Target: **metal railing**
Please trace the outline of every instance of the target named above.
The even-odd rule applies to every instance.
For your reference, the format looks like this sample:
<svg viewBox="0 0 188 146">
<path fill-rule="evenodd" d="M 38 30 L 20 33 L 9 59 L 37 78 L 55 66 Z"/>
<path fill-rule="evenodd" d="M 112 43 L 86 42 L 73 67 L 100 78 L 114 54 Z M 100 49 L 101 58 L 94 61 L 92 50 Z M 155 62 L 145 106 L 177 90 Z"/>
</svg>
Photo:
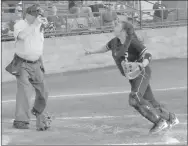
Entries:
<svg viewBox="0 0 188 146">
<path fill-rule="evenodd" d="M 45 37 L 65 36 L 72 35 L 79 35 L 96 33 L 100 33 L 111 32 L 113 29 L 113 22 L 109 25 L 104 25 L 103 22 L 104 21 L 102 16 L 104 12 L 99 12 L 94 14 L 99 14 L 99 17 L 89 17 L 87 14 L 83 15 L 67 14 L 63 14 L 59 15 L 60 18 L 64 20 L 64 25 L 63 23 L 60 29 L 56 29 L 55 23 L 51 22 L 45 30 Z M 154 10 L 144 10 L 140 11 L 135 9 L 132 10 L 114 11 L 118 14 L 122 14 L 121 15 L 117 15 L 119 20 L 124 20 L 128 18 L 131 18 L 130 22 L 135 26 L 135 29 L 153 28 L 162 27 L 170 27 L 183 25 L 187 25 L 187 9 L 165 9 L 169 12 L 167 19 L 164 19 L 164 9 L 157 9 L 162 12 L 161 13 L 161 17 L 158 17 L 147 13 L 149 12 L 153 13 Z M 1 31 L 5 33 L 2 34 L 2 41 L 5 41 L 14 40 L 13 36 L 12 31 L 7 30 L 8 32 L 7 34 L 5 30 Z M 7 29 L 6 27 L 9 22 L 5 21 L 4 22 L 5 14 L 4 12 L 2 19 L 2 29 Z M 127 15 L 131 13 L 135 13 L 139 15 L 136 18 L 132 15 L 129 16 Z M 61 13 L 61 10 L 57 11 Z M 10 17 L 9 15 L 8 18 Z"/>
</svg>

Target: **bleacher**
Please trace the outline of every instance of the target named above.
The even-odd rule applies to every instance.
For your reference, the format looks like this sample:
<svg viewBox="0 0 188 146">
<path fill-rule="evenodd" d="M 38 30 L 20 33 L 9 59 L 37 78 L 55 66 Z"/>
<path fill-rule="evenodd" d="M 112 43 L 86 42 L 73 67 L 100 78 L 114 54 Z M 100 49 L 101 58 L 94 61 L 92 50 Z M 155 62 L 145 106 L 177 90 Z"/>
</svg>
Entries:
<svg viewBox="0 0 188 146">
<path fill-rule="evenodd" d="M 90 17 L 86 14 L 79 15 L 69 14 L 68 5 L 69 4 L 65 2 L 61 4 L 57 3 L 53 3 L 57 8 L 58 10 L 57 15 L 61 17 L 66 20 L 66 24 L 65 27 L 58 31 L 54 29 L 53 28 L 51 32 L 47 29 L 46 28 L 45 37 L 57 36 L 78 35 L 86 34 L 101 33 L 111 32 L 114 28 L 111 26 L 103 26 L 102 23 L 103 19 L 102 21 L 101 13 L 106 10 L 100 8 L 100 16 L 98 17 L 94 17 L 92 21 L 91 21 Z M 175 21 L 165 21 L 161 19 L 159 19 L 158 23 L 153 21 L 154 16 L 149 13 L 144 11 L 143 9 L 141 12 L 141 17 L 140 14 L 140 10 L 137 9 L 126 5 L 124 9 L 118 10 L 116 9 L 112 11 L 116 11 L 118 15 L 118 19 L 121 20 L 127 20 L 131 22 L 135 27 L 135 29 L 153 28 L 160 27 L 171 27 L 181 25 L 187 25 L 187 20 Z M 50 15 L 51 7 L 53 5 L 48 5 L 43 1 L 35 1 L 35 3 L 40 3 L 41 6 L 45 11 L 46 16 Z M 12 13 L 3 13 L 2 17 L 2 21 L 3 25 L 7 27 L 5 24 L 7 23 L 14 14 Z M 7 33 L 2 34 L 2 41 L 6 41 L 14 39 L 11 33 Z M 23 7 L 25 8 L 33 4 L 34 1 L 24 1 Z M 187 8 L 186 10 L 182 10 L 182 15 L 186 15 L 184 14 L 187 13 Z M 147 16 L 148 18 L 152 18 L 152 19 L 148 19 L 143 17 L 143 14 Z M 123 3 L 115 3 L 120 5 Z M 131 14 L 136 14 L 136 18 L 135 15 L 129 15 Z M 174 17 L 171 14 L 170 17 Z M 9 9 L 7 8 L 2 8 L 5 9 Z"/>
</svg>

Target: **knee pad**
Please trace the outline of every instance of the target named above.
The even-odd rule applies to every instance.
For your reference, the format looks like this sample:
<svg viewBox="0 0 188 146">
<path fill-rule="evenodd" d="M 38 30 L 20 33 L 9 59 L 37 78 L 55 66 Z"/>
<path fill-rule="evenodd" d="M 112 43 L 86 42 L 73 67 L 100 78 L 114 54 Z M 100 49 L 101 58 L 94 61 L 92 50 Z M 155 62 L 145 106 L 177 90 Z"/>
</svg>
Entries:
<svg viewBox="0 0 188 146">
<path fill-rule="evenodd" d="M 138 97 L 136 96 L 138 96 L 136 92 L 131 92 L 129 95 L 129 105 L 135 107 L 137 107 L 140 102 Z"/>
</svg>

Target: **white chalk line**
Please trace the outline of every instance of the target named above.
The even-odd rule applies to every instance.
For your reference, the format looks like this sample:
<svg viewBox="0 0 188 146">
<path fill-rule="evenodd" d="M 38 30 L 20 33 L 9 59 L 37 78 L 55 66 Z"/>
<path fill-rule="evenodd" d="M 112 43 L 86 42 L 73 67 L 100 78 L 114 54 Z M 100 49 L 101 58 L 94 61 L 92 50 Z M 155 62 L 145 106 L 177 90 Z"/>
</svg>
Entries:
<svg viewBox="0 0 188 146">
<path fill-rule="evenodd" d="M 102 116 L 90 116 L 76 117 L 57 117 L 54 119 L 59 120 L 80 120 L 95 119 L 106 119 L 121 118 L 134 118 L 143 117 L 139 115 L 131 115 L 117 116 L 110 116 L 104 115 Z M 175 114 L 178 116 L 187 116 L 187 114 Z"/>
<path fill-rule="evenodd" d="M 7 135 L 2 135 L 2 145 L 8 145 L 11 141 L 11 137 Z"/>
<path fill-rule="evenodd" d="M 99 119 L 111 119 L 115 118 L 113 119 L 118 118 L 136 118 L 140 117 L 141 119 L 141 116 L 137 115 L 132 115 L 116 116 L 109 116 L 105 115 L 103 116 L 87 116 L 83 117 L 85 116 L 81 117 L 57 117 L 53 119 L 57 120 L 61 120 L 59 121 L 68 120 L 84 120 Z M 133 143 L 117 144 L 106 144 L 109 145 L 142 145 L 157 144 L 172 144 L 170 143 L 160 142 L 158 143 Z M 4 145 L 8 145 L 9 142 L 10 144 L 11 139 L 9 138 L 11 137 L 6 135 L 6 140 L 4 139 L 3 143 Z M 14 119 L 12 119 L 5 122 L 8 123 L 12 124 L 12 123 Z M 178 116 L 187 116 L 187 114 L 175 114 Z M 182 125 L 187 125 L 187 123 L 185 122 L 182 122 L 178 124 Z M 36 121 L 36 119 L 31 119 L 32 121 Z M 3 121 L 2 123 L 4 123 Z"/>
<path fill-rule="evenodd" d="M 105 115 L 101 116 L 90 116 L 74 117 L 55 117 L 54 115 L 53 120 L 61 120 L 59 121 L 63 120 L 61 121 L 66 120 L 87 120 L 102 119 L 108 119 L 123 118 L 140 118 L 143 116 L 137 115 L 131 115 L 115 116 L 110 116 Z M 176 114 L 176 116 L 187 116 L 187 114 Z M 9 120 L 6 122 L 12 122 L 15 120 L 13 119 Z M 187 124 L 187 122 L 181 122 L 180 124 L 185 125 L 183 124 Z M 31 121 L 35 121 L 37 119 L 31 119 Z"/>
<path fill-rule="evenodd" d="M 58 98 L 61 99 L 59 98 L 70 97 L 76 97 L 91 96 L 102 96 L 106 95 L 121 94 L 125 94 L 130 93 L 130 89 L 129 91 L 117 91 L 101 92 L 88 93 L 74 94 L 65 94 L 59 95 L 49 96 L 49 99 L 53 100 Z M 184 87 L 178 87 L 166 88 L 158 89 L 154 89 L 154 91 L 163 91 L 178 90 L 187 89 L 187 86 L 182 86 Z M 3 100 L 2 103 L 9 103 L 14 102 L 17 100 Z M 32 99 L 34 99 L 33 97 Z"/>
<path fill-rule="evenodd" d="M 182 141 L 184 142 L 155 142 L 151 143 L 153 142 L 149 143 L 127 143 L 113 144 L 104 144 L 107 145 L 157 145 L 170 144 L 184 144 L 188 142 L 186 141 Z"/>
</svg>

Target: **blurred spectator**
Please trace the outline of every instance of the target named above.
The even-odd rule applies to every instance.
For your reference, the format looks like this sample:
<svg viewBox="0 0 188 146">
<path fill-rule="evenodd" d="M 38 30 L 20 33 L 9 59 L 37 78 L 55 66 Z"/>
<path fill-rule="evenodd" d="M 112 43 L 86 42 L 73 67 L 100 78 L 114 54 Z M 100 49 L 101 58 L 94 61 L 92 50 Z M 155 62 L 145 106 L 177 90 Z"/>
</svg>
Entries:
<svg viewBox="0 0 188 146">
<path fill-rule="evenodd" d="M 118 19 L 117 14 L 115 11 L 112 11 L 112 7 L 110 5 L 106 10 L 105 12 L 102 12 L 102 20 L 103 26 L 114 26 L 115 21 Z"/>
<path fill-rule="evenodd" d="M 69 2 L 69 7 L 68 5 L 69 9 L 69 12 L 72 14 L 82 14 L 80 15 L 84 14 L 88 14 L 88 16 L 93 17 L 92 11 L 91 8 L 85 5 L 84 6 L 82 1 L 81 4 L 82 5 L 79 5 L 75 2 L 77 1 L 71 0 Z"/>
<path fill-rule="evenodd" d="M 80 9 L 77 5 L 75 1 L 71 0 L 69 2 L 68 8 L 69 6 L 69 12 L 72 14 L 76 14 L 80 13 Z"/>
<path fill-rule="evenodd" d="M 23 11 L 21 6 L 17 5 L 15 9 L 15 18 L 16 16 L 15 20 L 19 20 L 22 16 L 22 13 Z"/>
<path fill-rule="evenodd" d="M 18 4 L 20 1 L 17 0 L 13 1 L 7 0 L 2 0 L 2 3 L 7 3 L 3 5 L 8 5 L 9 8 L 8 12 L 11 13 L 15 13 L 15 8 Z"/>
<path fill-rule="evenodd" d="M 96 17 L 100 16 L 99 11 L 100 8 L 107 8 L 101 3 L 96 2 L 98 1 L 94 1 L 93 3 L 88 6 L 91 8 L 92 12 L 97 12 L 99 13 L 95 13 L 94 16 L 95 17 Z"/>
<path fill-rule="evenodd" d="M 1 32 L 3 35 L 7 35 L 9 31 L 9 27 L 7 23 L 6 22 L 2 22 L 2 25 Z"/>
<path fill-rule="evenodd" d="M 2 13 L 8 13 L 9 11 L 8 7 L 9 7 L 7 3 L 3 2 L 2 3 Z"/>
<path fill-rule="evenodd" d="M 65 28 L 65 24 L 66 22 L 64 18 L 63 20 L 63 17 L 57 15 L 57 10 L 56 6 L 52 6 L 52 15 L 48 16 L 47 19 L 49 23 L 49 24 L 53 24 L 53 25 L 55 28 L 55 30 L 62 30 L 60 29 Z"/>
<path fill-rule="evenodd" d="M 11 19 L 8 24 L 9 26 L 9 28 L 12 32 L 14 28 L 14 24 L 19 20 L 22 19 L 22 6 L 21 8 L 18 4 L 15 9 L 15 13 L 12 15 Z"/>
<path fill-rule="evenodd" d="M 11 13 L 15 13 L 15 8 L 13 8 L 17 5 L 11 4 L 7 5 L 10 7 L 9 12 Z"/>
<path fill-rule="evenodd" d="M 116 13 L 119 15 L 123 15 L 128 14 L 124 11 L 126 10 L 126 6 L 123 4 L 118 4 L 118 2 L 115 6 L 115 10 L 119 11 Z"/>
<path fill-rule="evenodd" d="M 22 6 L 21 8 L 18 4 L 15 9 L 15 13 L 5 13 L 3 16 L 2 20 L 4 21 L 3 23 L 2 32 L 3 34 L 12 35 L 12 34 L 14 30 L 14 25 L 18 20 L 22 19 Z"/>
<path fill-rule="evenodd" d="M 166 5 L 162 4 L 161 19 L 163 14 L 163 19 L 166 20 L 168 16 L 169 13 L 172 12 L 173 10 L 169 11 Z M 162 14 L 162 13 L 164 13 Z"/>
<path fill-rule="evenodd" d="M 93 17 L 92 9 L 86 4 L 83 3 L 83 1 L 81 1 L 80 10 L 80 14 L 84 14 L 82 15 L 87 14 L 88 14 L 89 17 Z"/>
<path fill-rule="evenodd" d="M 46 0 L 45 3 L 46 7 L 47 5 L 48 7 L 51 2 L 48 0 Z"/>
<path fill-rule="evenodd" d="M 169 11 L 168 13 L 168 11 L 166 6 L 164 5 L 159 4 L 159 2 L 157 2 L 153 5 L 154 15 L 154 22 L 158 22 L 156 21 L 161 20 L 162 17 L 164 20 L 167 19 Z"/>
<path fill-rule="evenodd" d="M 160 17 L 160 10 L 157 9 L 160 9 L 160 5 L 159 2 L 157 2 L 153 5 L 154 15 L 154 22 L 158 22 L 157 21 Z"/>
</svg>

